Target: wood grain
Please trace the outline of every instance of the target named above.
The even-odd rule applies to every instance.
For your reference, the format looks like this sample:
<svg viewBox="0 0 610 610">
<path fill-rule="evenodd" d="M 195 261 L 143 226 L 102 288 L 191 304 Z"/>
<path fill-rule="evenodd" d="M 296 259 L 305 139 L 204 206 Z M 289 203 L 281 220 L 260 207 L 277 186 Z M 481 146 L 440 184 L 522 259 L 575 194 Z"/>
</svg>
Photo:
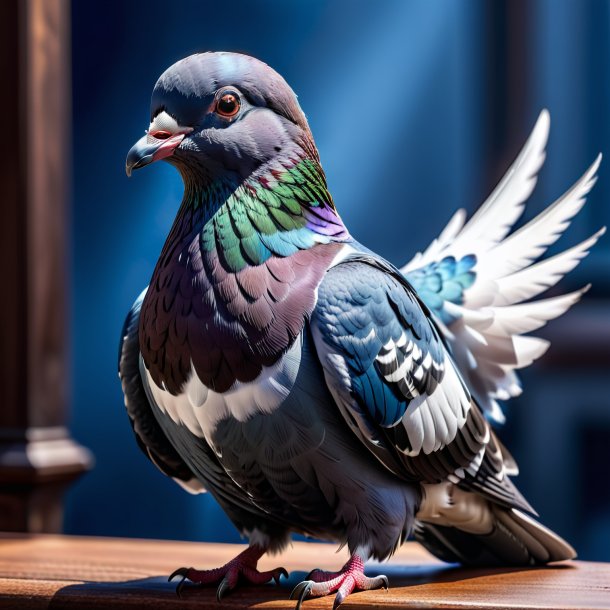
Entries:
<svg viewBox="0 0 610 610">
<path fill-rule="evenodd" d="M 184 565 L 205 568 L 217 567 L 227 561 L 243 548 L 237 545 L 119 539 L 86 538 L 47 536 L 0 535 L 0 608 L 102 609 L 161 608 L 165 609 L 200 610 L 226 608 L 293 609 L 296 603 L 287 599 L 291 589 L 314 567 L 336 569 L 345 561 L 345 552 L 337 554 L 333 545 L 297 542 L 279 558 L 264 557 L 259 567 L 268 569 L 282 565 L 292 573 L 290 578 L 283 586 L 244 587 L 227 596 L 219 607 L 213 589 L 187 588 L 181 600 L 174 593 L 175 586 L 167 582 L 167 575 L 177 567 Z M 390 579 L 390 591 L 360 592 L 349 597 L 341 608 L 353 608 L 532 609 L 610 609 L 610 565 L 576 561 L 539 569 L 468 569 L 440 563 L 415 543 L 407 543 L 387 565 L 369 564 L 367 573 L 386 573 Z M 303 609 L 332 608 L 332 597 L 308 600 Z"/>
</svg>

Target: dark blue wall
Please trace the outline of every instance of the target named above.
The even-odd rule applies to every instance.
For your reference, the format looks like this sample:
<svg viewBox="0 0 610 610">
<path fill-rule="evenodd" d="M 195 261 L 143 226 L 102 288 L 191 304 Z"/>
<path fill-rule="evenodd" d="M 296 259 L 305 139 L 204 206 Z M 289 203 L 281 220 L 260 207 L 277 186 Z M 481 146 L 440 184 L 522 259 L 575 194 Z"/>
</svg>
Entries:
<svg viewBox="0 0 610 610">
<path fill-rule="evenodd" d="M 124 172 L 125 153 L 148 125 L 149 96 L 157 76 L 176 60 L 200 50 L 238 50 L 261 58 L 282 73 L 294 88 L 309 119 L 337 205 L 352 234 L 396 263 L 404 261 L 436 235 L 456 207 L 475 208 L 502 174 L 543 107 L 549 107 L 553 121 L 547 164 L 532 203 L 534 211 L 561 193 L 600 151 L 609 151 L 609 3 L 549 0 L 512 5 L 479 1 L 302 1 L 271 0 L 218 2 L 152 0 L 145 3 L 73 0 L 74 135 L 73 202 L 73 434 L 96 453 L 97 467 L 69 492 L 66 531 L 74 533 L 237 541 L 238 537 L 210 496 L 191 497 L 156 471 L 138 450 L 124 412 L 116 368 L 118 336 L 126 312 L 148 280 L 181 198 L 182 184 L 173 168 L 160 163 L 128 180 Z M 602 166 L 601 177 L 589 204 L 562 245 L 576 241 L 610 219 L 608 166 Z M 580 285 L 594 277 L 597 289 L 591 298 L 607 296 L 610 250 L 607 239 L 567 285 Z M 602 549 L 597 536 L 566 524 L 561 533 L 577 536 L 583 555 L 610 558 L 610 518 L 607 505 L 600 510 L 598 530 L 608 543 Z M 525 397 L 511 410 L 528 408 L 527 397 L 542 389 L 535 374 L 528 376 Z M 550 506 L 544 516 L 551 526 L 570 522 L 560 506 Z M 575 383 L 555 397 L 569 410 L 571 397 L 582 389 Z M 526 492 L 543 497 L 536 480 L 525 478 Z M 525 472 L 530 458 L 526 445 L 519 456 Z M 518 447 L 524 434 L 508 427 Z M 605 397 L 596 408 L 610 412 L 610 401 Z M 599 468 L 602 486 L 610 484 L 605 469 Z M 563 450 L 578 451 L 573 444 Z"/>
</svg>

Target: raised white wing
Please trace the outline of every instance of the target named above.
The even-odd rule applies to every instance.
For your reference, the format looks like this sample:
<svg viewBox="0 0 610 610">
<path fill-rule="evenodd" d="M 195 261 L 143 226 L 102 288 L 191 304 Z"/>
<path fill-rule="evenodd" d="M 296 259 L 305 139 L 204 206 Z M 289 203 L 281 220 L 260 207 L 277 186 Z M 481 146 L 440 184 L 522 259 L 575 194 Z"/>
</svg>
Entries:
<svg viewBox="0 0 610 610">
<path fill-rule="evenodd" d="M 548 111 L 543 110 L 525 146 L 491 195 L 467 222 L 465 210 L 458 210 L 440 235 L 423 253 L 418 253 L 402 270 L 438 319 L 452 347 L 455 360 L 479 403 L 494 420 L 503 421 L 504 417 L 497 402 L 521 394 L 521 386 L 515 371 L 530 364 L 547 350 L 548 342 L 542 339 L 523 335 L 539 328 L 571 307 L 588 288 L 556 297 L 527 302 L 555 284 L 577 265 L 604 232 L 603 228 L 583 242 L 552 257 L 536 262 L 563 233 L 584 204 L 586 196 L 596 182 L 601 155 L 568 191 L 522 228 L 511 233 L 512 228 L 523 213 L 526 201 L 535 187 L 538 172 L 544 162 L 550 122 Z"/>
</svg>

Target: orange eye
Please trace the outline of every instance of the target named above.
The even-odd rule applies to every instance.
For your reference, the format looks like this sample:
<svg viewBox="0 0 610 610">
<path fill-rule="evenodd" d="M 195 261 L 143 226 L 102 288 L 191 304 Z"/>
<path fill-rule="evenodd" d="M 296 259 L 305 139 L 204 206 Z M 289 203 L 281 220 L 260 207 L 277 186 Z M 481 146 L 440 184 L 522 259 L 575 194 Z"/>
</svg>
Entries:
<svg viewBox="0 0 610 610">
<path fill-rule="evenodd" d="M 230 118 L 236 115 L 240 108 L 240 101 L 238 95 L 233 92 L 224 92 L 217 101 L 216 112 L 223 117 Z"/>
<path fill-rule="evenodd" d="M 159 131 L 150 132 L 149 135 L 157 139 L 165 140 L 171 137 L 172 133 L 168 131 L 162 130 L 157 130 Z"/>
</svg>

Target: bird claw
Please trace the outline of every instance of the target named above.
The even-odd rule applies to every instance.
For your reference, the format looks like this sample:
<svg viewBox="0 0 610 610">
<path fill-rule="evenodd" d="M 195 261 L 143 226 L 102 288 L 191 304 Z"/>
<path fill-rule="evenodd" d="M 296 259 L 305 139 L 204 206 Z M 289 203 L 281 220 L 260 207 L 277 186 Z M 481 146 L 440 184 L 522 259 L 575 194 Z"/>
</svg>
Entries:
<svg viewBox="0 0 610 610">
<path fill-rule="evenodd" d="M 310 572 L 306 580 L 297 585 L 289 597 L 293 599 L 298 596 L 298 602 L 296 610 L 300 609 L 302 601 L 308 597 L 324 596 L 332 593 L 336 593 L 333 605 L 333 610 L 337 609 L 354 590 L 370 590 L 382 587 L 388 589 L 389 583 L 387 576 L 367 577 L 364 573 L 364 564 L 362 558 L 355 553 L 346 564 L 337 572 L 327 572 L 316 568 Z"/>
<path fill-rule="evenodd" d="M 222 580 L 219 585 L 216 592 L 216 598 L 219 603 L 221 602 L 224 595 L 233 588 L 229 581 L 229 574 L 227 574 Z"/>
<path fill-rule="evenodd" d="M 314 584 L 316 584 L 310 580 L 305 580 L 300 583 L 294 588 L 289 597 L 290 600 L 294 599 L 298 596 L 297 604 L 294 610 L 300 610 L 302 602 L 308 597 Z"/>
<path fill-rule="evenodd" d="M 339 591 L 336 595 L 333 604 L 333 610 L 337 610 L 339 607 L 343 602 L 344 601 L 346 596 Z"/>
<path fill-rule="evenodd" d="M 183 567 L 177 569 L 169 576 L 168 582 L 177 577 L 182 577 L 176 588 L 176 593 L 180 598 L 188 580 L 198 586 L 217 585 L 216 598 L 219 602 L 241 582 L 253 585 L 261 585 L 273 580 L 279 585 L 282 577 L 288 578 L 288 573 L 284 568 L 280 567 L 270 571 L 262 572 L 258 571 L 256 567 L 258 560 L 262 554 L 262 550 L 257 547 L 249 547 L 248 549 L 220 568 L 208 570 L 199 570 Z"/>
<path fill-rule="evenodd" d="M 389 588 L 389 581 L 386 575 L 380 575 L 376 577 L 365 577 L 359 582 L 352 580 L 350 584 L 346 587 L 348 583 L 344 583 L 337 591 L 333 604 L 333 610 L 337 610 L 341 604 L 345 601 L 346 597 L 351 594 L 354 589 L 369 590 L 377 589 L 382 587 L 388 590 Z"/>
<path fill-rule="evenodd" d="M 186 581 L 186 577 L 183 577 L 179 583 L 178 584 L 175 591 L 178 598 L 182 598 L 182 592 L 185 586 Z"/>
<path fill-rule="evenodd" d="M 182 598 L 182 592 L 184 588 L 188 573 L 192 568 L 181 567 L 175 570 L 168 578 L 168 582 L 171 582 L 177 575 L 182 577 L 175 590 L 176 594 L 179 598 Z"/>
</svg>

